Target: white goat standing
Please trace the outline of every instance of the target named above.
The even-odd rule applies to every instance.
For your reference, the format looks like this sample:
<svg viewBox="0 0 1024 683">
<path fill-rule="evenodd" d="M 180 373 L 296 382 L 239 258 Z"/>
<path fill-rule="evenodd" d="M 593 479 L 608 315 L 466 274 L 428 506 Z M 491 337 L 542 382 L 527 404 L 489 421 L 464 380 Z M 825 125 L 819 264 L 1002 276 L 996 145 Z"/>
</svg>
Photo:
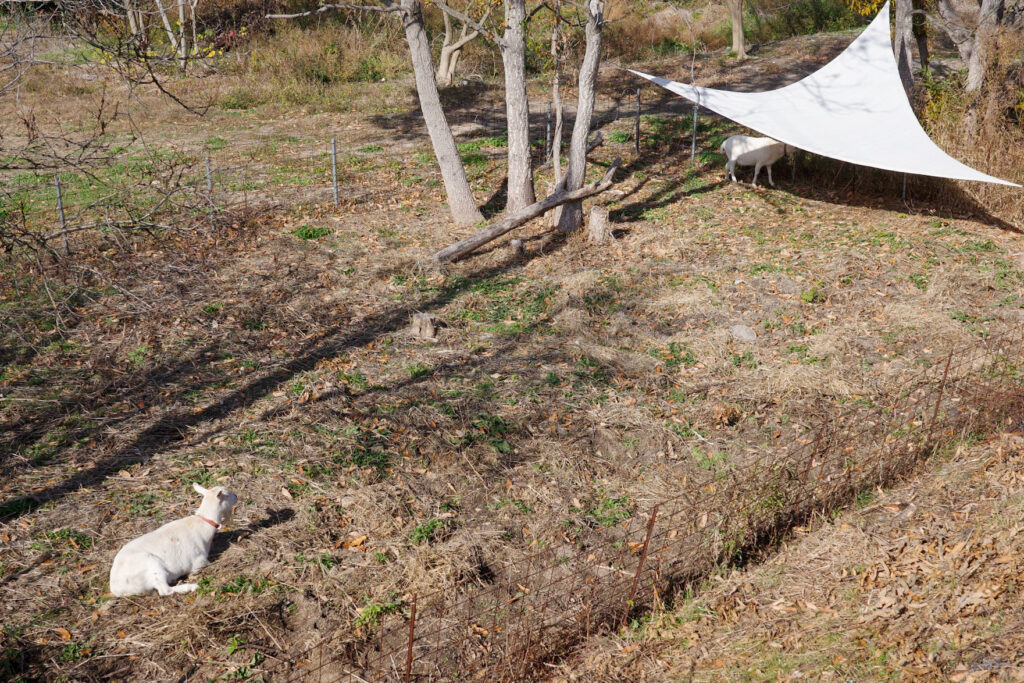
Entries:
<svg viewBox="0 0 1024 683">
<path fill-rule="evenodd" d="M 753 184 L 756 188 L 758 174 L 762 167 L 767 167 L 770 185 L 774 186 L 771 173 L 772 164 L 793 151 L 793 147 L 770 138 L 760 138 L 741 135 L 733 135 L 726 139 L 719 148 L 725 153 L 727 159 L 726 168 L 726 176 L 731 178 L 732 182 L 737 182 L 734 169 L 736 165 L 748 166 L 755 165 Z"/>
<path fill-rule="evenodd" d="M 195 515 L 167 523 L 157 529 L 127 543 L 115 556 L 110 573 L 110 591 L 117 597 L 146 594 L 155 590 L 161 596 L 194 591 L 199 584 L 187 583 L 170 586 L 172 582 L 183 576 L 196 572 L 209 564 L 208 555 L 214 537 L 218 529 L 231 518 L 233 509 L 239 500 L 235 494 L 220 486 L 208 490 L 194 483 L 193 488 L 204 497 Z"/>
</svg>

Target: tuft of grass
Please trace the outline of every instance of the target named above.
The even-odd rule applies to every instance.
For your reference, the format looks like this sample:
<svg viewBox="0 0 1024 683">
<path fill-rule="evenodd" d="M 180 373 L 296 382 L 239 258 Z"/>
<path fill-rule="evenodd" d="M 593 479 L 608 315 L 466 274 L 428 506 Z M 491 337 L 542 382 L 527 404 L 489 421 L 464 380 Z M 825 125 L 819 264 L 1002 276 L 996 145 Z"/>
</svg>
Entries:
<svg viewBox="0 0 1024 683">
<path fill-rule="evenodd" d="M 406 365 L 406 370 L 409 372 L 411 379 L 415 380 L 432 374 L 434 369 L 431 365 L 419 362 L 415 362 Z"/>
<path fill-rule="evenodd" d="M 471 425 L 466 434 L 460 441 L 459 445 L 471 445 L 479 443 L 485 443 L 498 453 L 509 453 L 513 448 L 505 437 L 516 429 L 516 425 L 502 417 L 486 413 L 478 413 L 472 420 Z"/>
<path fill-rule="evenodd" d="M 464 154 L 470 152 L 475 152 L 485 148 L 498 148 L 507 147 L 508 143 L 506 136 L 493 136 L 460 143 L 457 146 L 459 152 Z"/>
<path fill-rule="evenodd" d="M 392 595 L 386 601 L 380 602 L 367 599 L 364 607 L 359 610 L 359 614 L 353 623 L 353 627 L 360 630 L 371 626 L 375 626 L 379 624 L 381 618 L 386 615 L 398 612 L 404 604 L 403 600 Z"/>
<path fill-rule="evenodd" d="M 756 369 L 758 366 L 757 362 L 754 358 L 752 352 L 748 350 L 741 354 L 732 353 L 730 361 L 731 360 L 732 365 L 739 367 L 744 367 L 750 369 Z"/>
<path fill-rule="evenodd" d="M 256 580 L 243 576 L 237 576 L 222 583 L 218 587 L 213 587 L 213 578 L 205 577 L 199 580 L 198 587 L 196 591 L 197 595 L 211 595 L 218 601 L 227 599 L 231 596 L 252 595 L 259 595 L 268 589 L 272 585 L 268 577 L 261 577 Z"/>
<path fill-rule="evenodd" d="M 620 497 L 603 497 L 594 504 L 587 511 L 585 516 L 598 526 L 605 527 L 614 526 L 632 516 L 631 506 L 632 502 L 628 496 Z"/>
<path fill-rule="evenodd" d="M 689 348 L 687 342 L 669 342 L 667 350 L 653 349 L 649 354 L 655 358 L 663 361 L 667 369 L 675 369 L 681 366 L 690 367 L 695 366 L 698 362 L 697 358 Z"/>
<path fill-rule="evenodd" d="M 46 550 L 55 548 L 61 545 L 68 545 L 78 550 L 83 550 L 91 548 L 93 544 L 92 537 L 80 531 L 70 528 L 66 528 L 51 532 L 45 532 L 36 536 L 38 540 L 32 544 L 33 549 L 38 550 Z"/>
<path fill-rule="evenodd" d="M 804 303 L 811 304 L 820 303 L 825 301 L 825 294 L 817 287 L 812 287 L 812 288 L 801 293 L 800 298 Z"/>
<path fill-rule="evenodd" d="M 312 226 L 307 224 L 298 227 L 291 233 L 300 239 L 307 240 L 318 239 L 329 234 L 332 232 L 330 228 L 323 226 Z"/>
<path fill-rule="evenodd" d="M 425 523 L 414 528 L 410 535 L 410 542 L 417 544 L 428 543 L 434 540 L 448 524 L 447 520 L 434 518 Z"/>
</svg>

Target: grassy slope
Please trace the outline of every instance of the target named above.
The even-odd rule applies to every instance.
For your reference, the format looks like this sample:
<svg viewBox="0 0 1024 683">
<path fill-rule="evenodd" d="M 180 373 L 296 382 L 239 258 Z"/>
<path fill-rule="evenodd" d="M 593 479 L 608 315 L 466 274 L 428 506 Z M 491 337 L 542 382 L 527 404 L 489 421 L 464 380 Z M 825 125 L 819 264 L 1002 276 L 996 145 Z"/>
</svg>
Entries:
<svg viewBox="0 0 1024 683">
<path fill-rule="evenodd" d="M 475 580 L 531 550 L 639 512 L 710 462 L 740 462 L 746 444 L 769 448 L 782 427 L 804 419 L 816 401 L 853 401 L 943 357 L 947 350 L 1020 323 L 1024 277 L 1021 237 L 960 215 L 956 199 L 935 213 L 906 211 L 886 179 L 815 161 L 775 190 L 723 184 L 715 155 L 692 170 L 685 162 L 687 122 L 663 113 L 647 119 L 641 155 L 633 157 L 629 121 L 609 98 L 602 105 L 610 141 L 597 158 L 623 154 L 628 166 L 617 195 L 605 196 L 619 239 L 607 248 L 547 239 L 539 225 L 524 230 L 528 255 L 517 261 L 498 247 L 443 272 L 420 268 L 424 256 L 454 239 L 408 88 L 389 83 L 352 91 L 355 112 L 301 115 L 273 107 L 215 112 L 197 125 L 163 106 L 150 106 L 144 118 L 149 135 L 177 149 L 224 139 L 222 167 L 240 163 L 284 205 L 248 216 L 217 237 L 140 241 L 130 256 L 102 241 L 81 257 L 130 264 L 122 289 L 92 292 L 62 340 L 47 334 L 33 349 L 9 337 L 17 351 L 3 369 L 3 438 L 2 500 L 13 515 L 1 528 L 5 668 L 29 673 L 169 677 L 198 665 L 200 675 L 250 675 L 279 653 L 340 627 L 366 633 L 409 594 Z M 104 596 L 109 559 L 123 541 L 191 509 L 190 481 L 223 482 L 241 493 L 238 529 L 226 535 L 195 596 L 110 601 Z M 501 182 L 501 150 L 490 129 L 464 148 L 481 201 Z M 336 131 L 346 160 L 342 209 L 329 206 L 322 161 L 324 131 Z M 455 97 L 456 119 L 494 118 L 497 92 L 487 86 Z M 419 343 L 402 333 L 413 311 L 431 311 L 445 323 L 438 344 Z M 726 129 L 708 119 L 701 129 L 700 149 L 713 150 Z M 760 335 L 754 344 L 737 343 L 728 331 L 744 323 Z M 610 73 L 604 93 L 627 93 L 636 85 Z M 300 174 L 274 175 L 306 153 Z M 721 405 L 736 405 L 738 420 L 720 421 Z M 14 302 L 16 275 L 9 271 L 6 294 Z M 659 94 L 651 107 L 674 104 Z M 234 87 L 210 78 L 209 88 Z"/>
<path fill-rule="evenodd" d="M 822 680 L 1016 680 L 1020 676 L 1024 602 L 1019 585 L 1022 545 L 1020 523 L 1024 494 L 1020 472 L 1024 450 L 1024 438 L 1017 431 L 981 444 L 964 446 L 940 466 L 890 490 L 867 496 L 834 518 L 800 530 L 775 555 L 744 570 L 722 573 L 677 609 L 656 615 L 647 624 L 595 645 L 558 678 L 568 680 L 719 680 L 752 681 L 811 679 Z"/>
</svg>

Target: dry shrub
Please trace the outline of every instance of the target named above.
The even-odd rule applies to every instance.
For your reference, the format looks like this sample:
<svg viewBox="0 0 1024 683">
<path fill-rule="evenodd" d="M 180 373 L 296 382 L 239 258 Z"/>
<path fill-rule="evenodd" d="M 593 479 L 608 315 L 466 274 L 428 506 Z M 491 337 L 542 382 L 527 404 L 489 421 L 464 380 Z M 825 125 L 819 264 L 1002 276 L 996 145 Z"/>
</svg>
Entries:
<svg viewBox="0 0 1024 683">
<path fill-rule="evenodd" d="M 307 0 L 298 2 L 285 0 L 218 0 L 214 2 L 201 2 L 196 6 L 197 17 L 202 26 L 217 32 L 233 29 L 237 30 L 244 26 L 250 31 L 259 31 L 271 25 L 275 21 L 266 18 L 266 14 L 304 11 L 316 9 L 316 3 Z"/>
<path fill-rule="evenodd" d="M 604 35 L 608 55 L 631 61 L 682 51 L 688 51 L 696 40 L 698 50 L 715 49 L 728 45 L 730 40 L 728 19 L 725 7 L 712 5 L 700 10 L 693 10 L 672 6 L 663 6 L 648 14 L 615 6 L 615 11 L 609 11 L 609 24 Z"/>
<path fill-rule="evenodd" d="M 948 153 L 965 163 L 997 177 L 1019 183 L 1024 182 L 1024 65 L 1020 59 L 1024 49 L 1024 37 L 1018 34 L 1008 34 L 1000 37 L 992 47 L 989 68 L 982 91 L 974 96 L 963 91 L 958 80 L 927 83 L 927 101 L 924 111 L 925 125 L 932 139 Z M 1019 189 L 984 183 L 958 183 L 963 192 L 974 200 L 993 216 L 1024 229 L 1024 202 Z"/>
<path fill-rule="evenodd" d="M 226 107 L 243 108 L 270 101 L 298 104 L 327 99 L 337 95 L 337 86 L 344 83 L 378 81 L 392 78 L 407 71 L 409 67 L 400 25 L 389 15 L 368 18 L 362 22 L 327 22 L 306 26 L 291 22 L 279 24 L 276 31 L 254 38 L 246 52 L 238 51 L 233 69 L 245 79 L 245 85 L 237 87 L 224 98 L 223 103 Z"/>
<path fill-rule="evenodd" d="M 731 46 L 731 24 L 724 2 L 699 8 L 662 4 L 653 5 L 648 12 L 628 9 L 624 3 L 610 4 L 607 14 L 610 22 L 605 39 L 610 54 L 627 60 L 636 60 L 690 50 L 696 39 L 697 50 L 713 50 Z M 744 17 L 744 29 L 748 42 L 757 44 L 805 34 L 848 29 L 864 24 L 863 20 L 838 0 L 757 0 L 748 4 Z"/>
<path fill-rule="evenodd" d="M 840 0 L 754 0 L 748 4 L 744 20 L 745 30 L 748 40 L 755 43 L 774 41 L 795 36 L 852 29 L 864 25 L 865 21 L 845 3 Z"/>
</svg>

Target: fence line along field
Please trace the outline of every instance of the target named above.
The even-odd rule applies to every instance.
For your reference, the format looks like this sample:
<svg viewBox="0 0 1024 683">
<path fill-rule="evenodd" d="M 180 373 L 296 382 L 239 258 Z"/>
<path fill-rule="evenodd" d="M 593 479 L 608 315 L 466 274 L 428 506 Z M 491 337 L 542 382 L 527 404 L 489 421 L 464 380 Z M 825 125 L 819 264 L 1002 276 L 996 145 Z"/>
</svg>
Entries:
<svg viewBox="0 0 1024 683">
<path fill-rule="evenodd" d="M 703 113 L 698 120 L 696 161 L 690 164 L 691 110 L 659 94 L 645 100 L 636 141 L 635 84 L 611 67 L 600 73 L 596 121 L 605 141 L 590 154 L 589 182 L 622 157 L 614 189 L 589 201 L 606 209 L 612 239 L 600 245 L 532 223 L 465 260 L 439 268 L 430 255 L 479 228 L 453 228 L 409 74 L 344 86 L 346 106 L 239 100 L 250 82 L 229 68 L 187 82 L 217 103 L 200 119 L 146 88 L 135 91 L 130 123 L 117 117 L 103 134 L 107 164 L 0 171 L 4 251 L 0 267 L 0 623 L 0 673 L 10 679 L 519 680 L 543 678 L 594 635 L 626 632 L 653 610 L 670 610 L 706 579 L 758 561 L 796 524 L 826 524 L 836 510 L 934 466 L 957 450 L 1021 428 L 1024 238 L 959 185 L 912 179 L 905 205 L 897 177 L 804 156 L 793 171 L 777 166 L 775 189 L 726 183 L 718 145 L 737 128 Z M 221 532 L 190 596 L 111 598 L 109 564 L 124 542 L 194 511 L 192 485 L 225 486 L 240 496 L 234 527 Z M 506 145 L 502 83 L 484 78 L 444 91 L 471 187 L 486 217 L 501 213 Z M 0 117 L 7 122 L 21 105 L 50 111 L 55 93 L 82 108 L 105 95 L 91 68 L 59 73 L 44 65 L 30 76 L 17 103 L 0 99 Z M 531 127 L 538 195 L 553 181 L 544 157 L 547 83 L 530 82 Z M 805 40 L 769 44 L 754 59 L 794 60 L 808 48 Z M 731 59 L 708 58 L 703 77 L 736 77 Z M 415 314 L 433 315 L 433 338 L 409 332 Z M 814 46 L 827 53 L 849 37 L 824 36 Z M 331 140 L 335 141 L 338 196 L 335 202 Z M 62 227 L 54 174 L 61 184 Z"/>
</svg>

